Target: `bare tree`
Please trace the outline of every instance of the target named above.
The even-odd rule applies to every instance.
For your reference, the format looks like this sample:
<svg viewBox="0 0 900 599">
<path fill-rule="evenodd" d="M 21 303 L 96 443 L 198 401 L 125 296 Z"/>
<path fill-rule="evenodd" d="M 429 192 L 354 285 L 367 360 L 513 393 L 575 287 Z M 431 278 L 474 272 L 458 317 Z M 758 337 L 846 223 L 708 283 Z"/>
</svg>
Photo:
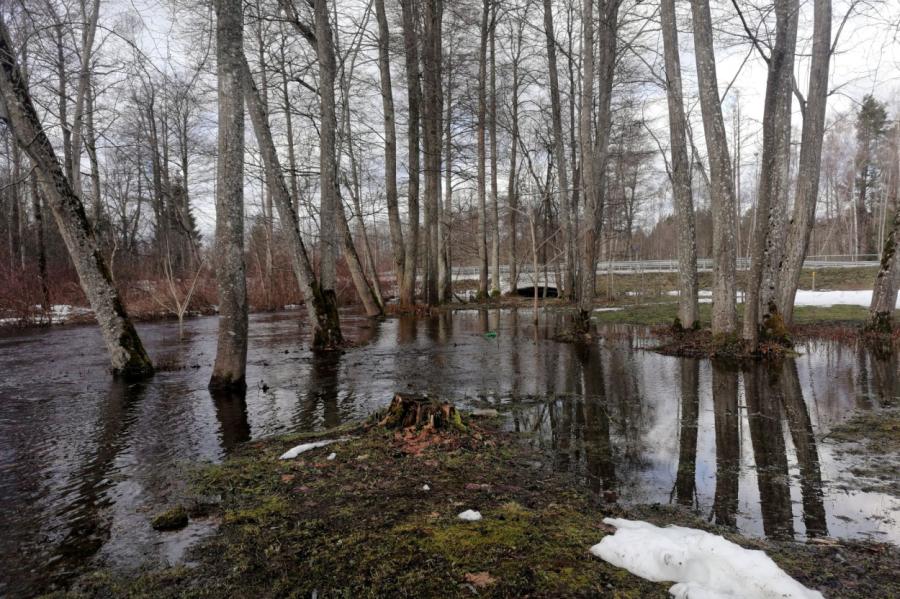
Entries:
<svg viewBox="0 0 900 599">
<path fill-rule="evenodd" d="M 439 209 L 441 189 L 442 119 L 443 114 L 441 33 L 443 12 L 443 0 L 425 0 L 423 16 L 424 20 L 423 41 L 423 124 L 424 128 L 425 238 L 425 281 L 424 296 L 426 305 L 438 304 L 438 266 L 439 250 L 438 241 Z"/>
<path fill-rule="evenodd" d="M 692 328 L 697 324 L 699 316 L 697 258 L 694 209 L 691 185 L 691 168 L 688 154 L 685 115 L 682 88 L 681 69 L 674 0 L 661 0 L 661 20 L 664 48 L 666 87 L 669 117 L 671 165 L 670 176 L 674 198 L 677 232 L 677 240 L 679 264 L 679 317 L 681 325 L 686 328 Z"/>
<path fill-rule="evenodd" d="M 486 89 L 489 31 L 492 26 L 490 21 L 492 0 L 482 0 L 482 11 L 480 32 L 477 123 L 476 128 L 478 162 L 477 170 L 478 218 L 478 237 L 477 241 L 479 262 L 479 288 L 478 293 L 481 298 L 487 298 L 489 293 L 488 284 L 488 255 L 487 236 L 488 218 L 486 198 L 486 122 L 487 108 Z"/>
<path fill-rule="evenodd" d="M 390 34 L 384 0 L 375 0 L 376 17 L 379 31 L 378 40 L 378 59 L 384 123 L 385 189 L 387 209 L 395 277 L 398 287 L 404 275 L 405 253 L 398 203 L 397 176 L 397 150 L 395 114 L 390 63 Z"/>
<path fill-rule="evenodd" d="M 700 101 L 709 162 L 711 207 L 713 218 L 713 252 L 714 256 L 712 330 L 714 335 L 730 335 L 736 330 L 735 281 L 736 258 L 735 249 L 735 200 L 731 166 L 719 95 L 712 35 L 712 25 L 708 0 L 691 0 L 695 51 Z"/>
<path fill-rule="evenodd" d="M 775 0 L 776 24 L 776 39 L 770 55 L 767 59 L 768 73 L 763 116 L 763 142 L 751 256 L 751 263 L 744 305 L 743 337 L 752 352 L 756 350 L 759 337 L 760 313 L 763 309 L 768 317 L 773 317 L 777 309 L 773 303 L 770 309 L 768 303 L 775 286 L 772 272 L 766 265 L 777 262 L 781 247 L 776 231 L 780 228 L 789 181 L 791 114 L 794 57 L 796 44 L 799 4 L 798 0 Z M 768 269 L 769 277 L 763 277 Z"/>
<path fill-rule="evenodd" d="M 565 147 L 566 143 L 563 133 L 562 114 L 556 53 L 556 38 L 554 29 L 552 0 L 543 0 L 544 24 L 548 58 L 551 110 L 553 126 L 554 154 L 557 165 L 557 174 L 559 186 L 559 215 L 561 223 L 564 256 L 563 265 L 564 270 L 562 291 L 564 296 L 575 298 L 575 266 L 576 262 L 575 245 L 575 234 L 571 212 L 571 204 Z"/>
<path fill-rule="evenodd" d="M 418 40 L 418 31 L 419 13 L 417 0 L 400 0 L 402 18 L 405 55 L 408 102 L 409 107 L 408 130 L 408 227 L 405 239 L 406 246 L 403 277 L 400 292 L 400 304 L 405 307 L 411 307 L 415 302 L 416 279 L 419 237 L 419 224 L 420 120 L 422 93 L 419 80 L 420 76 Z"/>
<path fill-rule="evenodd" d="M 62 169 L 55 153 L 43 129 L 16 59 L 13 44 L 3 16 L 0 13 L 0 119 L 10 126 L 20 146 L 30 157 L 78 275 L 83 289 L 94 312 L 109 353 L 113 372 L 128 377 L 146 376 L 153 373 L 152 364 L 114 286 L 81 202 Z"/>
<path fill-rule="evenodd" d="M 794 205 L 785 245 L 785 253 L 780 266 L 776 304 L 786 324 L 791 324 L 793 317 L 794 301 L 802 267 L 807 251 L 814 223 L 818 196 L 828 88 L 829 67 L 832 50 L 831 30 L 832 12 L 831 0 L 815 0 L 814 6 L 812 58 L 810 67 L 808 91 L 806 101 L 801 103 L 803 110 L 803 127 Z"/>
<path fill-rule="evenodd" d="M 246 388 L 246 361 L 248 338 L 248 308 L 244 251 L 244 207 L 243 196 L 244 174 L 243 29 L 243 8 L 240 0 L 216 0 L 216 36 L 219 114 L 216 209 L 216 272 L 219 308 L 219 327 L 216 357 L 210 384 L 212 389 Z"/>
</svg>

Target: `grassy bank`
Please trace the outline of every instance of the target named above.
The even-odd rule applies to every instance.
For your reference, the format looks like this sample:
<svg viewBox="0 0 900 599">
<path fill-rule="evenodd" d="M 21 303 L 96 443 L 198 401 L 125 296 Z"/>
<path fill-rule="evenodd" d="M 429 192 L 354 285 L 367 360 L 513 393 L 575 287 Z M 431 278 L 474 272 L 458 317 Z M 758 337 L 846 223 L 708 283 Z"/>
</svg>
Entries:
<svg viewBox="0 0 900 599">
<path fill-rule="evenodd" d="M 594 314 L 593 318 L 597 323 L 614 324 L 631 324 L 651 326 L 662 325 L 671 325 L 677 315 L 677 302 L 666 302 L 619 306 L 620 310 L 601 311 Z M 827 323 L 862 324 L 868 318 L 868 310 L 862 306 L 837 305 L 833 306 L 797 306 L 794 311 L 794 321 L 796 325 Z M 711 303 L 700 304 L 700 319 L 702 328 L 710 326 Z M 738 318 L 742 317 L 743 307 L 740 303 L 737 307 Z"/>
<path fill-rule="evenodd" d="M 83 579 L 64 596 L 205 597 L 413 596 L 417 597 L 508 596 L 564 597 L 568 596 L 665 597 L 668 585 L 647 582 L 591 556 L 587 549 L 611 532 L 600 520 L 610 515 L 709 528 L 709 524 L 687 511 L 669 507 L 650 506 L 627 509 L 604 505 L 565 475 L 553 473 L 542 464 L 543 456 L 490 425 L 467 422 L 468 432 L 434 436 L 359 429 L 338 432 L 349 439 L 282 462 L 277 457 L 288 448 L 311 437 L 288 437 L 248 445 L 224 463 L 198 472 L 195 486 L 199 498 L 217 498 L 214 505 L 191 506 L 188 512 L 220 522 L 218 532 L 192 551 L 193 565 L 149 570 L 129 578 L 100 571 Z M 893 574 L 900 555 L 894 546 L 850 543 L 813 544 L 765 542 L 728 535 L 746 547 L 765 549 L 790 575 L 832 597 L 900 596 L 900 585 Z M 484 518 L 478 522 L 464 522 L 456 516 L 466 509 L 480 510 Z"/>
</svg>

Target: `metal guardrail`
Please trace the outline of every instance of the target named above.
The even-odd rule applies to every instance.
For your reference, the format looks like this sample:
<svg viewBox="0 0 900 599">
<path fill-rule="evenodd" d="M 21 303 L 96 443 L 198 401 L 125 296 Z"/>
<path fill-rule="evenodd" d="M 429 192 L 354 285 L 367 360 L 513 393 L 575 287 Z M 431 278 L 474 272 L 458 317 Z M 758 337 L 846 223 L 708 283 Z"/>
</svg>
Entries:
<svg viewBox="0 0 900 599">
<path fill-rule="evenodd" d="M 610 272 L 632 274 L 662 272 L 678 272 L 678 260 L 640 260 L 638 261 L 622 261 L 602 262 L 598 263 L 597 274 L 606 274 Z M 872 259 L 855 259 L 851 256 L 809 256 L 804 263 L 804 268 L 816 270 L 830 268 L 845 268 L 878 267 L 879 263 L 877 255 L 865 255 L 858 258 L 874 258 Z M 457 280 L 463 280 L 479 277 L 479 267 L 455 267 L 453 271 L 453 278 Z M 698 259 L 698 272 L 708 272 L 713 270 L 713 259 L 709 258 Z M 750 258 L 743 257 L 737 259 L 736 266 L 738 270 L 748 270 L 750 266 Z M 531 273 L 531 265 L 522 265 L 519 269 L 520 274 Z M 501 266 L 501 276 L 505 276 L 508 272 L 508 266 Z M 539 272 L 543 272 L 543 268 L 539 268 Z M 547 269 L 552 272 L 552 268 Z"/>
</svg>

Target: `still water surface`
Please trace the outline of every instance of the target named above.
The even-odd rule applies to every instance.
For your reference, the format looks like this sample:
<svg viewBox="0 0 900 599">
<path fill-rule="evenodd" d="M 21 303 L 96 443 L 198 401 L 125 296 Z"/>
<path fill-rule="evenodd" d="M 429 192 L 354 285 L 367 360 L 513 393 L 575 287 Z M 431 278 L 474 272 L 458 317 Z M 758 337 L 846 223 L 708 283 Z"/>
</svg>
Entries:
<svg viewBox="0 0 900 599">
<path fill-rule="evenodd" d="M 148 524 L 153 514 L 181 497 L 185 467 L 223 459 L 237 443 L 281 432 L 317 430 L 358 418 L 387 403 L 396 391 L 426 392 L 450 399 L 463 407 L 493 405 L 504 410 L 507 426 L 547 452 L 547 466 L 576 473 L 578 481 L 610 502 L 686 504 L 705 517 L 752 535 L 798 539 L 818 535 L 877 539 L 900 544 L 900 499 L 883 493 L 861 491 L 849 472 L 854 462 L 827 440 L 827 431 L 857 409 L 874 409 L 900 396 L 897 362 L 876 358 L 860 348 L 825 341 L 801 347 L 802 356 L 779 365 L 736 371 L 701 360 L 671 358 L 642 350 L 653 343 L 638 328 L 615 329 L 611 337 L 586 348 L 554 342 L 550 337 L 565 324 L 561 315 L 549 315 L 536 331 L 528 311 L 460 311 L 425 319 L 400 318 L 376 323 L 345 313 L 344 329 L 359 346 L 344 353 L 315 356 L 309 351 L 300 312 L 252 316 L 247 398 L 211 397 L 206 388 L 215 352 L 216 318 L 188 320 L 182 340 L 175 323 L 150 323 L 138 327 L 152 357 L 166 369 L 146 383 L 127 385 L 110 379 L 98 331 L 86 325 L 0 335 L 0 596 L 31 595 L 97 566 L 130 567 L 146 562 L 182 561 L 186 547 L 211 529 L 200 521 L 177 533 L 155 533 Z"/>
</svg>

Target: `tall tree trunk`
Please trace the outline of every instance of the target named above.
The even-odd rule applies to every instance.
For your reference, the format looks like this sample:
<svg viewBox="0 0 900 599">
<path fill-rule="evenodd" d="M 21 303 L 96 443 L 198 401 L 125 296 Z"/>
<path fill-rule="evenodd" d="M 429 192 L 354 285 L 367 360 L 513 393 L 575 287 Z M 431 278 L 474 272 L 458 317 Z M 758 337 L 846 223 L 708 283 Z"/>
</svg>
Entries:
<svg viewBox="0 0 900 599">
<path fill-rule="evenodd" d="M 552 0 L 543 0 L 544 24 L 548 57 L 552 121 L 553 125 L 554 154 L 557 165 L 559 188 L 559 216 L 561 223 L 563 251 L 564 255 L 563 296 L 574 298 L 576 256 L 575 251 L 575 235 L 571 213 L 571 204 L 565 146 L 562 123 L 562 112 L 556 54 L 556 43 L 553 19 Z"/>
<path fill-rule="evenodd" d="M 694 211 L 691 184 L 691 168 L 688 154 L 685 117 L 675 9 L 675 0 L 661 0 L 661 23 L 664 47 L 671 152 L 671 180 L 675 204 L 679 269 L 679 321 L 684 328 L 694 328 L 699 318 L 698 293 L 697 255 Z"/>
<path fill-rule="evenodd" d="M 404 272 L 400 292 L 400 305 L 407 308 L 413 306 L 415 302 L 416 281 L 419 235 L 419 186 L 420 164 L 420 116 L 422 96 L 420 78 L 417 23 L 419 22 L 418 0 L 400 0 L 403 26 L 409 112 L 408 135 L 408 226 L 405 244 Z"/>
<path fill-rule="evenodd" d="M 99 18 L 100 0 L 91 0 L 90 13 L 86 12 L 88 8 L 86 0 L 81 2 L 83 24 L 80 63 L 71 135 L 72 154 L 72 184 L 75 191 L 79 195 L 83 194 L 81 179 L 81 168 L 82 131 L 84 120 L 84 115 L 87 102 L 87 97 L 90 92 L 91 62 L 94 41 Z"/>
<path fill-rule="evenodd" d="M 314 10 L 316 50 L 319 69 L 320 147 L 319 157 L 320 171 L 320 284 L 324 295 L 336 304 L 336 263 L 339 239 L 338 209 L 338 189 L 336 155 L 336 112 L 334 90 L 336 71 L 336 63 L 327 2 L 326 0 L 314 0 Z"/>
<path fill-rule="evenodd" d="M 31 199 L 34 222 L 35 242 L 39 281 L 41 289 L 42 307 L 47 319 L 52 318 L 51 311 L 52 303 L 48 283 L 47 262 L 44 231 L 42 202 L 38 187 L 38 177 L 34 171 L 30 177 L 31 185 Z M 110 279 L 114 278 L 111 273 Z"/>
<path fill-rule="evenodd" d="M 113 372 L 126 376 L 145 376 L 153 373 L 151 362 L 113 284 L 80 200 L 73 190 L 42 127 L 21 72 L 18 67 L 11 39 L 4 20 L 0 14 L 0 113 L 9 124 L 20 146 L 31 158 L 81 282 L 82 287 L 93 309 L 109 353 Z"/>
<path fill-rule="evenodd" d="M 492 0 L 482 0 L 482 15 L 480 33 L 477 122 L 476 126 L 477 152 L 478 235 L 477 239 L 479 262 L 479 288 L 478 295 L 483 299 L 488 298 L 488 271 L 487 224 L 486 185 L 486 145 L 485 141 L 486 127 L 486 94 L 488 31 Z"/>
<path fill-rule="evenodd" d="M 713 48 L 711 16 L 708 0 L 691 0 L 695 53 L 701 109 L 709 158 L 711 208 L 713 220 L 713 290 L 712 331 L 714 335 L 732 335 L 736 330 L 735 281 L 735 201 L 731 166 L 717 83 L 716 64 Z"/>
<path fill-rule="evenodd" d="M 577 297 L 578 303 L 580 326 L 587 331 L 592 307 L 594 285 L 593 258 L 587 254 L 592 253 L 595 240 L 591 217 L 595 212 L 598 201 L 599 189 L 594 169 L 596 165 L 592 158 L 593 149 L 592 124 L 593 119 L 595 62 L 594 51 L 594 19 L 593 14 L 594 0 L 583 0 L 582 12 L 582 90 L 579 123 L 579 139 L 581 159 L 581 177 L 585 211 L 585 229 L 582 236 L 580 286 Z"/>
<path fill-rule="evenodd" d="M 439 245 L 440 249 L 439 278 L 439 299 L 443 302 L 450 301 L 452 297 L 451 243 L 452 201 L 452 114 L 453 56 L 451 43 L 447 60 L 446 111 L 444 139 L 445 147 L 444 166 L 445 188 L 440 209 Z"/>
<path fill-rule="evenodd" d="M 775 0 L 776 24 L 776 40 L 768 61 L 768 74 L 764 106 L 762 159 L 751 255 L 751 267 L 749 272 L 744 306 L 743 337 L 751 351 L 758 349 L 760 313 L 764 312 L 773 317 L 777 309 L 768 305 L 774 286 L 772 263 L 781 254 L 776 232 L 785 210 L 778 206 L 786 200 L 789 179 L 791 114 L 794 56 L 796 43 L 799 0 Z M 763 277 L 767 269 L 771 276 Z"/>
<path fill-rule="evenodd" d="M 779 273 L 776 304 L 786 324 L 791 324 L 793 318 L 794 300 L 814 224 L 819 185 L 821 158 L 828 90 L 828 77 L 831 52 L 831 27 L 832 13 L 831 0 L 814 0 L 812 61 L 810 68 L 808 93 L 803 112 L 803 126 L 794 205 Z"/>
<path fill-rule="evenodd" d="M 442 82 L 441 69 L 442 65 L 441 38 L 443 6 L 442 0 L 425 0 L 424 5 L 423 93 L 424 97 L 423 109 L 425 178 L 425 242 L 426 251 L 425 270 L 425 304 L 430 305 L 438 304 L 438 217 L 441 188 L 442 114 Z"/>
<path fill-rule="evenodd" d="M 397 174 L 397 148 L 395 114 L 390 66 L 390 33 L 385 9 L 384 0 L 375 0 L 376 16 L 379 31 L 378 44 L 378 59 L 384 120 L 385 184 L 386 199 L 395 278 L 398 288 L 404 275 L 405 250 L 398 203 Z"/>
<path fill-rule="evenodd" d="M 244 112 L 242 75 L 243 49 L 243 23 L 242 4 L 240 0 L 216 0 L 215 6 L 217 19 L 216 28 L 218 90 L 218 141 L 215 250 L 219 313 L 218 341 L 215 362 L 209 386 L 214 389 L 246 388 L 246 361 L 248 338 L 248 311 L 244 249 L 244 204 L 243 200 L 244 172 Z"/>
<path fill-rule="evenodd" d="M 368 316 L 377 316 L 381 314 L 381 309 L 364 274 L 364 270 L 353 241 L 340 193 L 338 180 L 337 135 L 337 119 L 334 87 L 337 75 L 337 68 L 334 44 L 327 0 L 314 0 L 316 46 L 319 66 L 320 132 L 320 193 L 321 197 L 320 218 L 321 259 L 320 280 L 323 295 L 336 297 L 336 260 L 338 247 L 340 243 L 354 286 Z"/>
<path fill-rule="evenodd" d="M 611 101 L 616 53 L 619 0 L 606 0 L 600 4 L 600 39 L 597 69 L 601 77 L 597 100 L 597 120 L 595 136 L 591 137 L 595 61 L 594 52 L 593 8 L 591 0 L 585 0 L 583 8 L 583 31 L 582 52 L 583 87 L 580 121 L 580 139 L 582 155 L 582 177 L 584 193 L 584 224 L 582 233 L 581 274 L 578 304 L 580 327 L 587 330 L 593 305 L 595 285 L 597 254 L 603 218 L 606 179 L 605 175 L 611 122 Z"/>
<path fill-rule="evenodd" d="M 303 294 L 306 311 L 313 330 L 312 338 L 314 349 L 328 349 L 339 347 L 343 342 L 337 305 L 334 296 L 323 294 L 315 275 L 311 262 L 300 233 L 298 216 L 294 207 L 298 202 L 292 202 L 261 98 L 250 73 L 246 60 L 242 60 L 244 95 L 266 171 L 266 179 L 288 241 L 294 273 L 300 289 Z"/>
<path fill-rule="evenodd" d="M 500 286 L 500 226 L 498 192 L 497 130 L 496 67 L 496 33 L 498 2 L 492 2 L 492 10 L 491 23 L 489 29 L 490 63 L 489 121 L 491 176 L 491 206 L 490 210 L 491 226 L 491 255 L 490 259 L 491 273 L 491 295 L 499 295 L 501 291 Z"/>
<path fill-rule="evenodd" d="M 507 188 L 508 216 L 508 228 L 509 242 L 508 249 L 509 295 L 515 295 L 518 282 L 517 246 L 517 224 L 519 215 L 518 200 L 518 192 L 517 153 L 520 135 L 518 119 L 519 111 L 519 88 L 520 84 L 519 65 L 522 50 L 523 38 L 523 24 L 519 23 L 518 27 L 512 64 L 511 113 L 511 135 L 509 175 Z"/>
</svg>

